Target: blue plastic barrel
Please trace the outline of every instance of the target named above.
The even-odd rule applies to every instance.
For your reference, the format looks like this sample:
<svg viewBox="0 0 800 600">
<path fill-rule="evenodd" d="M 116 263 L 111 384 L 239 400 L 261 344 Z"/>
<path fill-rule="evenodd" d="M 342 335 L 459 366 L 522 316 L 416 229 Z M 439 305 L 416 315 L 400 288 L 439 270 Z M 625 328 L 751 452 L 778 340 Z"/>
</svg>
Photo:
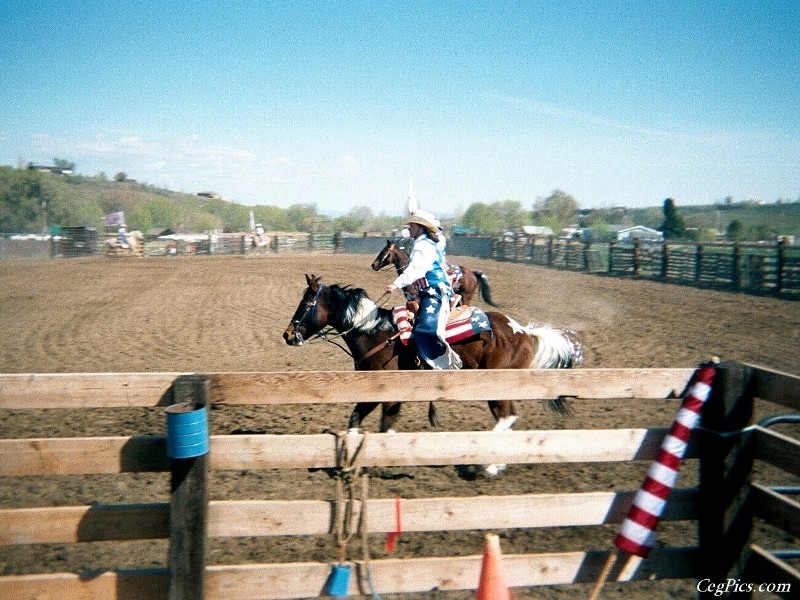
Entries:
<svg viewBox="0 0 800 600">
<path fill-rule="evenodd" d="M 170 458 L 175 459 L 193 458 L 206 454 L 209 450 L 209 441 L 207 408 L 201 404 L 193 402 L 185 402 L 172 405 L 166 408 L 167 444 L 167 453 Z"/>
</svg>

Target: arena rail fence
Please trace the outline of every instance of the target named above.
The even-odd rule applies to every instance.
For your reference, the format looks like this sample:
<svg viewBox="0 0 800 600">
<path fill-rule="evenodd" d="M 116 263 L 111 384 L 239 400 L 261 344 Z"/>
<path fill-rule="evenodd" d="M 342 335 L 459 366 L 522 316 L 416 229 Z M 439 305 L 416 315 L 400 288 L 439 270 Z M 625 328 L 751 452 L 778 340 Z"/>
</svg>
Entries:
<svg viewBox="0 0 800 600">
<path fill-rule="evenodd" d="M 782 241 L 766 243 L 720 242 L 691 243 L 666 241 L 596 242 L 534 235 L 514 234 L 492 238 L 491 259 L 509 262 L 520 262 L 553 268 L 625 277 L 644 278 L 699 287 L 706 287 L 758 294 L 770 294 L 789 299 L 800 299 L 800 247 Z"/>
<path fill-rule="evenodd" d="M 360 466 L 437 465 L 653 461 L 668 428 L 607 430 L 539 430 L 508 432 L 431 432 L 353 435 L 211 435 L 209 454 L 193 459 L 169 459 L 164 436 L 0 439 L 0 478 L 139 472 L 172 472 L 169 503 L 0 509 L 0 545 L 59 544 L 170 538 L 168 567 L 81 573 L 3 574 L 0 578 L 0 598 L 58 597 L 63 599 L 202 598 L 231 600 L 311 597 L 323 594 L 332 564 L 309 562 L 207 566 L 203 550 L 206 537 L 273 536 L 327 536 L 336 530 L 336 502 L 320 500 L 207 500 L 208 470 L 341 468 L 340 443 L 361 449 Z M 399 388 L 408 392 L 405 401 L 548 400 L 560 398 L 614 402 L 623 398 L 657 402 L 680 396 L 695 370 L 680 369 L 587 369 L 543 371 L 373 372 L 14 374 L 0 375 L 0 410 L 81 408 L 136 407 L 163 407 L 182 402 L 228 405 L 351 403 L 355 397 L 390 402 Z M 717 379 L 685 458 L 699 459 L 700 486 L 672 491 L 663 520 L 697 524 L 697 544 L 689 547 L 657 547 L 646 560 L 614 569 L 608 580 L 678 579 L 723 581 L 729 576 L 790 586 L 775 589 L 791 598 L 800 588 L 800 573 L 779 552 L 761 547 L 749 534 L 756 519 L 800 538 L 800 505 L 787 492 L 753 480 L 754 464 L 763 462 L 800 477 L 800 442 L 750 421 L 756 399 L 796 411 L 800 408 L 800 377 L 746 364 L 725 362 L 719 366 Z M 403 500 L 403 532 L 597 526 L 622 523 L 636 490 L 573 492 Z M 371 584 L 382 594 L 476 589 L 482 556 L 371 560 L 368 566 Z M 518 587 L 596 582 L 610 555 L 608 548 L 590 548 L 580 551 L 504 555 L 507 584 Z M 396 498 L 368 498 L 368 533 L 392 532 Z M 357 575 L 349 584 L 348 594 L 364 593 L 363 563 L 354 563 Z M 353 499 L 352 510 L 359 515 L 364 502 Z"/>
</svg>

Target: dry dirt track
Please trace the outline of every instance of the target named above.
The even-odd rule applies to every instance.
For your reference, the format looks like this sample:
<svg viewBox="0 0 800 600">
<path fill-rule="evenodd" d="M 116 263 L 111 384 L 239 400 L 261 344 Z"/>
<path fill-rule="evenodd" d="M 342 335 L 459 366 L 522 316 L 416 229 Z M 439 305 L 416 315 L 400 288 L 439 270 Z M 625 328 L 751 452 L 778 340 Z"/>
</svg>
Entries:
<svg viewBox="0 0 800 600">
<path fill-rule="evenodd" d="M 392 274 L 370 271 L 371 256 L 313 255 L 221 257 L 15 261 L 0 261 L 0 373 L 69 372 L 351 370 L 352 364 L 340 349 L 322 344 L 289 349 L 281 337 L 305 287 L 303 273 L 322 275 L 325 281 L 365 287 L 376 299 Z M 584 342 L 587 367 L 692 367 L 714 354 L 800 375 L 800 304 L 768 298 L 580 274 L 470 258 L 451 257 L 452 262 L 483 270 L 491 280 L 494 298 L 503 311 L 521 321 L 567 326 L 579 332 Z M 569 468 L 513 466 L 501 479 L 467 481 L 448 468 L 376 472 L 370 493 L 375 497 L 527 493 L 578 490 L 636 489 L 648 465 L 625 468 L 578 465 Z M 157 474 L 149 476 L 0 480 L 0 507 L 164 500 L 169 482 Z M 0 548 L 0 573 L 146 567 L 165 564 L 165 545 L 160 542 L 136 542 L 121 550 L 104 543 L 49 547 L 27 546 Z M 0 417 L 0 437 L 162 434 L 163 414 L 153 412 L 96 411 L 90 419 L 75 411 L 13 411 Z M 322 473 L 301 473 L 289 477 L 249 472 L 214 474 L 213 498 L 331 498 L 333 485 Z M 228 433 L 239 428 L 278 432 L 320 432 L 325 427 L 344 428 L 350 407 L 313 407 L 292 416 L 251 407 L 235 411 L 228 408 L 213 413 L 212 433 Z M 576 407 L 575 415 L 565 418 L 546 413 L 539 405 L 524 406 L 517 429 L 669 425 L 677 405 L 667 403 L 651 412 L 634 406 L 612 410 L 603 406 Z M 230 540 L 211 543 L 210 563 L 262 562 L 268 560 L 334 560 L 330 540 L 304 541 L 281 537 L 275 540 Z M 480 553 L 482 533 L 404 535 L 395 556 L 421 556 Z M 542 531 L 503 533 L 503 552 L 535 552 L 583 548 L 586 532 Z M 624 587 L 607 585 L 604 598 L 691 598 L 696 594 L 688 582 L 647 582 Z M 448 429 L 488 429 L 492 422 L 485 406 L 466 403 L 440 409 Z M 585 585 L 569 588 L 520 590 L 517 598 L 568 598 L 585 595 Z M 405 407 L 398 426 L 402 431 L 428 428 L 421 405 Z M 682 542 L 682 531 L 665 523 L 659 535 L 665 540 Z M 596 549 L 607 548 L 615 532 L 597 527 Z M 695 474 L 684 468 L 681 484 L 691 485 Z M 373 555 L 382 557 L 382 540 L 375 540 Z M 469 594 L 438 594 L 442 598 L 469 598 Z M 375 431 L 375 415 L 365 425 Z"/>
</svg>

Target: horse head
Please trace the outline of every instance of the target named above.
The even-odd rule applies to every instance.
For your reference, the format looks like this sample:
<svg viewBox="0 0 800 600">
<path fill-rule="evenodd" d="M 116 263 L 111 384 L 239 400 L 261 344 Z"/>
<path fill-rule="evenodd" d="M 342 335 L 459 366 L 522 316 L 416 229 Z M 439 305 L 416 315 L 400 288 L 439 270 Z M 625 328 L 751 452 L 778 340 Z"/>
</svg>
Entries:
<svg viewBox="0 0 800 600">
<path fill-rule="evenodd" d="M 374 271 L 378 271 L 390 265 L 392 260 L 392 251 L 395 243 L 387 239 L 387 244 L 379 253 L 373 261 L 371 266 Z"/>
<path fill-rule="evenodd" d="M 320 283 L 321 277 L 306 274 L 307 287 L 288 327 L 284 332 L 283 337 L 287 344 L 299 346 L 322 330 L 328 323 L 328 310 L 324 302 L 320 302 L 325 286 Z"/>
</svg>

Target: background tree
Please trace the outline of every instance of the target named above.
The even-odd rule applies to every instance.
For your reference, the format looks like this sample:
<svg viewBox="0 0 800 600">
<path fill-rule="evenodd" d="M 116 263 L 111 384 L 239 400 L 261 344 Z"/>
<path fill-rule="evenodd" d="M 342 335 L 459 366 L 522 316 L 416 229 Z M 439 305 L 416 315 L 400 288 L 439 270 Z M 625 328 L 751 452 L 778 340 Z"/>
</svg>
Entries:
<svg viewBox="0 0 800 600">
<path fill-rule="evenodd" d="M 559 229 L 575 222 L 576 216 L 579 206 L 574 197 L 560 189 L 556 189 L 546 198 L 542 199 L 538 198 L 534 203 L 534 218 L 545 221 L 557 223 L 557 228 Z"/>
<path fill-rule="evenodd" d="M 460 224 L 473 229 L 483 234 L 487 234 L 491 235 L 500 233 L 505 230 L 505 224 L 501 215 L 493 206 L 479 202 L 473 204 L 467 209 L 462 218 Z"/>
<path fill-rule="evenodd" d="M 513 200 L 505 200 L 492 205 L 494 209 L 502 220 L 504 224 L 504 230 L 518 231 L 523 226 L 531 223 L 531 216 L 530 212 L 524 209 L 521 202 Z"/>
<path fill-rule="evenodd" d="M 743 239 L 744 233 L 744 227 L 741 221 L 737 220 L 732 220 L 728 225 L 726 229 L 726 235 L 729 240 L 736 241 Z"/>
<path fill-rule="evenodd" d="M 151 227 L 163 230 L 170 228 L 174 230 L 177 229 L 177 222 L 176 207 L 169 199 L 162 196 L 157 196 L 143 203 L 143 206 L 149 213 L 151 217 Z"/>
<path fill-rule="evenodd" d="M 675 205 L 675 201 L 671 198 L 666 198 L 663 204 L 663 211 L 664 219 L 660 227 L 666 239 L 678 239 L 684 237 L 686 233 L 686 225 L 683 216 L 679 214 Z"/>
<path fill-rule="evenodd" d="M 151 214 L 147 207 L 143 204 L 140 204 L 133 207 L 134 208 L 126 213 L 126 219 L 128 227 L 131 231 L 137 230 L 147 234 L 153 227 L 153 219 Z"/>
<path fill-rule="evenodd" d="M 58 158 L 54 158 L 53 161 L 54 166 L 62 170 L 74 171 L 75 167 L 75 163 L 67 160 Z"/>
<path fill-rule="evenodd" d="M 258 206 L 253 209 L 255 221 L 262 224 L 266 231 L 288 231 L 292 228 L 287 211 L 276 206 Z"/>
</svg>

